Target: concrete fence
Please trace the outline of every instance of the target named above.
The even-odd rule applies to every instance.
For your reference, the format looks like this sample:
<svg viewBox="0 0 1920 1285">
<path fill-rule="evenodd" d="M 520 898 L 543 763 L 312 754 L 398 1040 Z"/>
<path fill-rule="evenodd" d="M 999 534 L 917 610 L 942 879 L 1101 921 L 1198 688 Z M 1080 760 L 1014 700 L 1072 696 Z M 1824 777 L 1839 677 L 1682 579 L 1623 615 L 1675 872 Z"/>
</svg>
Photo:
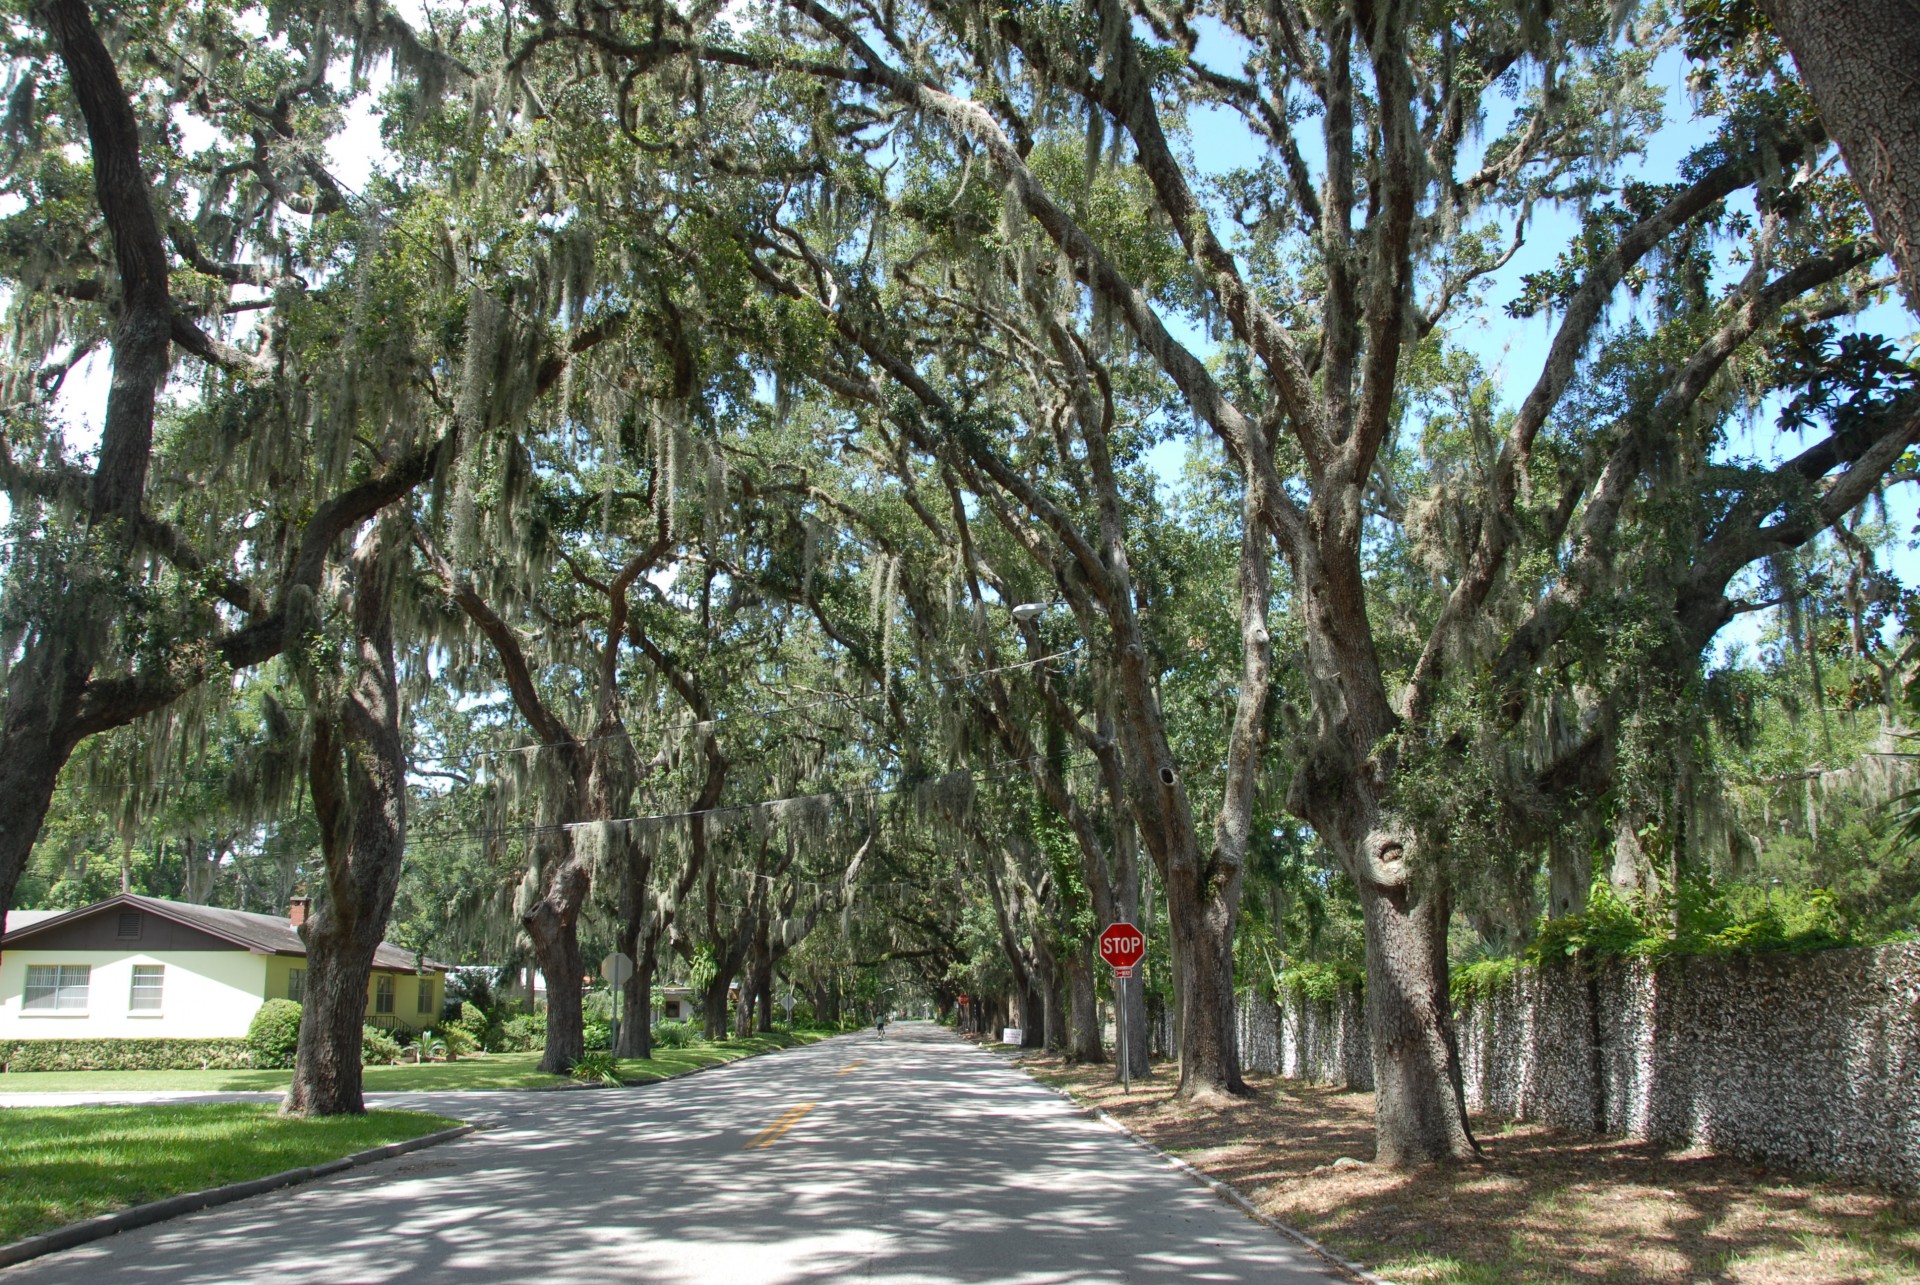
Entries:
<svg viewBox="0 0 1920 1285">
<path fill-rule="evenodd" d="M 1473 1110 L 1580 1131 L 1615 1133 L 1677 1146 L 1699 1146 L 1790 1168 L 1868 1181 L 1903 1190 L 1920 1190 L 1920 944 L 1791 955 L 1677 959 L 1653 968 L 1641 962 L 1615 962 L 1589 969 L 1570 964 L 1520 970 L 1509 984 L 1464 1006 L 1456 1018 L 1466 1095 Z M 1331 1003 L 1249 996 L 1240 1004 L 1239 1031 L 1243 1063 L 1254 1070 L 1369 1090 L 1372 1073 L 1361 995 L 1354 991 Z"/>
</svg>

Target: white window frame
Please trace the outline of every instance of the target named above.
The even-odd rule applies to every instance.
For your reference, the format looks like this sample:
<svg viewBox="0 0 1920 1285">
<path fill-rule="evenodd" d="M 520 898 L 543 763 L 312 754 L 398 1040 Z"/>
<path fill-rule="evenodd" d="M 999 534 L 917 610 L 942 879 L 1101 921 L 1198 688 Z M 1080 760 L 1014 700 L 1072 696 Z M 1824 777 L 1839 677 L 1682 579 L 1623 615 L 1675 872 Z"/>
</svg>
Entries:
<svg viewBox="0 0 1920 1285">
<path fill-rule="evenodd" d="M 418 995 L 416 1003 L 416 1015 L 431 1015 L 435 1011 L 432 1002 L 433 988 L 431 975 L 421 975 L 418 979 Z"/>
<path fill-rule="evenodd" d="M 87 1014 L 90 999 L 91 965 L 62 963 L 58 964 L 28 964 L 22 1007 L 23 1015 L 83 1017 Z M 35 974 L 40 973 L 43 978 L 48 970 L 52 970 L 53 978 L 50 988 L 43 979 L 40 987 L 42 995 L 35 997 Z"/>
<path fill-rule="evenodd" d="M 303 1004 L 308 970 L 303 968 L 289 968 L 288 974 L 286 998 L 291 1001 Z"/>
<path fill-rule="evenodd" d="M 374 1011 L 376 1015 L 393 1015 L 396 1011 L 396 988 L 392 974 L 377 974 L 375 980 L 375 992 Z"/>
<path fill-rule="evenodd" d="M 166 967 L 162 964 L 134 964 L 132 968 L 129 995 L 129 1015 L 139 1017 L 160 1017 L 163 1011 Z M 149 987 L 141 986 L 142 979 L 153 979 L 155 984 Z M 142 999 L 150 999 L 152 1003 L 142 1004 Z"/>
</svg>

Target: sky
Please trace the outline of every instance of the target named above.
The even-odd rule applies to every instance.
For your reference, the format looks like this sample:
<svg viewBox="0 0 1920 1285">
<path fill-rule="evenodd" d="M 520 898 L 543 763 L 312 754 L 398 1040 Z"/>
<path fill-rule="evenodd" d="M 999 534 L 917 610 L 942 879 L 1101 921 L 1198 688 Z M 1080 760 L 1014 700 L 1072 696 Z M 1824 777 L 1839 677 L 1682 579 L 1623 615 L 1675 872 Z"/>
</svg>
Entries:
<svg viewBox="0 0 1920 1285">
<path fill-rule="evenodd" d="M 1578 226 L 1574 210 L 1545 207 L 1536 210 L 1527 243 L 1509 264 L 1488 279 L 1487 305 L 1452 333 L 1452 341 L 1473 352 L 1495 376 L 1507 406 L 1515 406 L 1538 375 L 1557 317 L 1547 314 L 1523 321 L 1507 317 L 1501 305 L 1519 293 L 1523 277 L 1550 265 Z M 1648 139 L 1644 157 L 1630 168 L 1657 182 L 1671 178 L 1680 159 L 1703 139 L 1703 127 L 1692 120 L 1683 59 L 1671 50 L 1655 64 L 1655 79 L 1667 89 L 1667 126 Z M 349 190 L 362 190 L 384 159 L 375 101 L 384 84 L 379 79 L 348 108 L 345 126 L 327 146 L 327 168 Z M 1190 116 L 1194 161 L 1201 172 L 1214 176 L 1250 161 L 1260 149 L 1237 116 L 1223 108 L 1204 108 Z M 71 375 L 57 409 L 67 418 L 72 444 L 84 450 L 96 442 L 105 402 L 110 364 L 102 352 Z M 1920 519 L 1920 497 L 1910 485 L 1889 495 L 1889 511 L 1902 533 L 1889 565 L 1905 584 L 1920 583 L 1920 558 L 1911 538 Z M 1753 425 L 1736 430 L 1730 449 L 1770 462 L 1801 449 L 1801 441 L 1775 431 L 1770 414 L 1761 414 Z M 1236 70 L 1242 58 L 1234 40 L 1216 28 L 1204 29 L 1197 57 L 1224 70 Z M 1904 337 L 1915 334 L 1914 320 L 1892 303 L 1863 314 L 1858 324 Z M 1181 476 L 1188 444 L 1178 439 L 1157 446 L 1149 461 L 1169 487 Z M 1763 620 L 1756 615 L 1734 622 L 1715 644 L 1722 656 L 1734 645 L 1750 646 L 1759 638 Z M 1199 353 L 1210 353 L 1214 347 L 1193 326 L 1175 322 L 1169 327 Z M 212 133 L 182 112 L 179 119 L 189 148 L 206 144 Z M 1319 159 L 1310 121 L 1304 132 L 1310 165 Z M 398 7 L 418 20 L 418 0 L 402 0 Z M 1489 122 L 1482 141 L 1498 137 L 1500 120 Z M 0 524 L 6 517 L 5 498 L 0 496 Z"/>
</svg>

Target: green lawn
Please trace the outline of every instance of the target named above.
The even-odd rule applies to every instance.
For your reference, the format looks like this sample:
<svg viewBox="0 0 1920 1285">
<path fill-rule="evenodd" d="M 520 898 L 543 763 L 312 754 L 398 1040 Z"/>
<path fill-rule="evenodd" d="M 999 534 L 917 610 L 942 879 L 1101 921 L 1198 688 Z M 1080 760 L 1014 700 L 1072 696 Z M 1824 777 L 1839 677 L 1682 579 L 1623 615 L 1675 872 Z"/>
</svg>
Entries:
<svg viewBox="0 0 1920 1285">
<path fill-rule="evenodd" d="M 0 1093 L 162 1090 L 207 1092 L 284 1091 L 291 1075 L 285 1070 L 26 1072 L 0 1074 Z M 538 1072 L 539 1053 L 477 1054 L 456 1062 L 366 1068 L 365 1087 L 368 1092 L 551 1088 L 569 1083 L 565 1078 Z M 701 1067 L 826 1038 L 823 1033 L 773 1033 L 686 1049 L 658 1050 L 654 1058 L 622 1060 L 618 1073 L 629 1083 L 650 1083 Z"/>
<path fill-rule="evenodd" d="M 107 1212 L 170 1196 L 332 1160 L 355 1152 L 428 1134 L 458 1123 L 438 1116 L 415 1112 L 375 1111 L 364 1116 L 299 1119 L 280 1118 L 270 1104 L 236 1104 L 118 1107 L 13 1108 L 0 1115 L 0 1244 Z"/>
</svg>

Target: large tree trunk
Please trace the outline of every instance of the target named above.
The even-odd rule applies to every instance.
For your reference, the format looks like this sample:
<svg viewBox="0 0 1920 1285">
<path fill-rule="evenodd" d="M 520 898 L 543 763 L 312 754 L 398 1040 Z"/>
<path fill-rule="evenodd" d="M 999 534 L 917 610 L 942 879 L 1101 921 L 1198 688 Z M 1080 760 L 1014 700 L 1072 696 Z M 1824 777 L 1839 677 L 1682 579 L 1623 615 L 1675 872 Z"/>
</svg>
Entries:
<svg viewBox="0 0 1920 1285">
<path fill-rule="evenodd" d="M 1106 1061 L 1100 1024 L 1091 950 L 1087 943 L 1081 943 L 1069 952 L 1065 961 L 1069 996 L 1068 1031 L 1066 1053 L 1068 1061 L 1085 1064 L 1100 1064 Z"/>
<path fill-rule="evenodd" d="M 1039 1046 L 1054 1052 L 1064 1052 L 1067 1044 L 1066 1015 L 1063 999 L 1063 979 L 1060 963 L 1050 944 L 1037 932 L 1034 937 L 1033 975 L 1039 1001 Z"/>
<path fill-rule="evenodd" d="M 570 834 L 560 834 L 545 883 L 544 895 L 522 919 L 547 982 L 547 1007 L 545 1045 L 539 1069 L 550 1074 L 567 1074 L 585 1052 L 582 995 L 585 966 L 578 939 L 578 916 L 589 892 L 590 878 L 587 868 L 574 851 Z"/>
<path fill-rule="evenodd" d="M 620 1046 L 616 1055 L 622 1058 L 649 1058 L 651 1054 L 651 1028 L 653 1017 L 651 995 L 657 963 L 657 943 L 649 937 L 642 946 L 642 939 L 646 934 L 637 933 L 628 938 L 624 948 L 635 961 L 634 971 L 623 996 Z"/>
<path fill-rule="evenodd" d="M 1391 889 L 1362 884 L 1367 963 L 1366 1009 L 1376 1091 L 1377 1163 L 1395 1168 L 1434 1160 L 1467 1160 L 1476 1153 L 1460 1088 L 1458 1052 L 1450 1012 L 1446 925 L 1449 904 L 1441 879 L 1431 875 Z"/>
<path fill-rule="evenodd" d="M 16 887 L 29 862 L 63 767 L 74 746 L 55 730 L 55 703 L 47 688 L 57 683 L 75 694 L 84 683 L 85 669 L 76 650 L 68 649 L 68 664 L 56 668 L 78 672 L 79 681 L 53 679 L 34 671 L 49 668 L 51 657 L 31 646 L 8 674 L 4 726 L 0 728 L 0 915 L 13 906 Z M 4 931 L 4 918 L 0 918 L 0 931 Z"/>
<path fill-rule="evenodd" d="M 1911 0 L 1761 0 L 1761 6 L 1792 56 L 1871 213 L 1875 230 L 1894 258 L 1909 309 L 1920 314 L 1920 13 Z"/>
<path fill-rule="evenodd" d="M 1239 875 L 1207 887 L 1193 869 L 1171 869 L 1166 884 L 1172 950 L 1175 956 L 1181 1069 L 1178 1096 L 1188 1100 L 1210 1100 L 1248 1092 L 1239 1065 L 1233 991 L 1233 931 L 1237 920 L 1241 882 Z"/>
<path fill-rule="evenodd" d="M 1547 912 L 1550 918 L 1579 914 L 1585 911 L 1593 877 L 1591 845 L 1583 828 L 1572 831 L 1563 828 L 1555 831 L 1548 839 L 1549 890 Z"/>
<path fill-rule="evenodd" d="M 724 1039 L 728 1033 L 728 1002 L 731 988 L 735 975 L 731 967 L 717 967 L 715 974 L 703 990 L 702 1002 L 703 1032 L 708 1040 Z"/>
<path fill-rule="evenodd" d="M 321 835 L 327 892 L 304 927 L 308 975 L 294 1076 L 281 1108 L 284 1114 L 326 1115 L 362 1113 L 362 1029 L 374 952 L 383 938 L 399 880 L 405 839 L 407 788 L 389 597 L 381 564 L 381 540 L 354 561 L 355 586 L 353 608 L 357 653 L 354 677 L 334 712 L 323 713 L 316 721 L 308 774 Z"/>
</svg>

